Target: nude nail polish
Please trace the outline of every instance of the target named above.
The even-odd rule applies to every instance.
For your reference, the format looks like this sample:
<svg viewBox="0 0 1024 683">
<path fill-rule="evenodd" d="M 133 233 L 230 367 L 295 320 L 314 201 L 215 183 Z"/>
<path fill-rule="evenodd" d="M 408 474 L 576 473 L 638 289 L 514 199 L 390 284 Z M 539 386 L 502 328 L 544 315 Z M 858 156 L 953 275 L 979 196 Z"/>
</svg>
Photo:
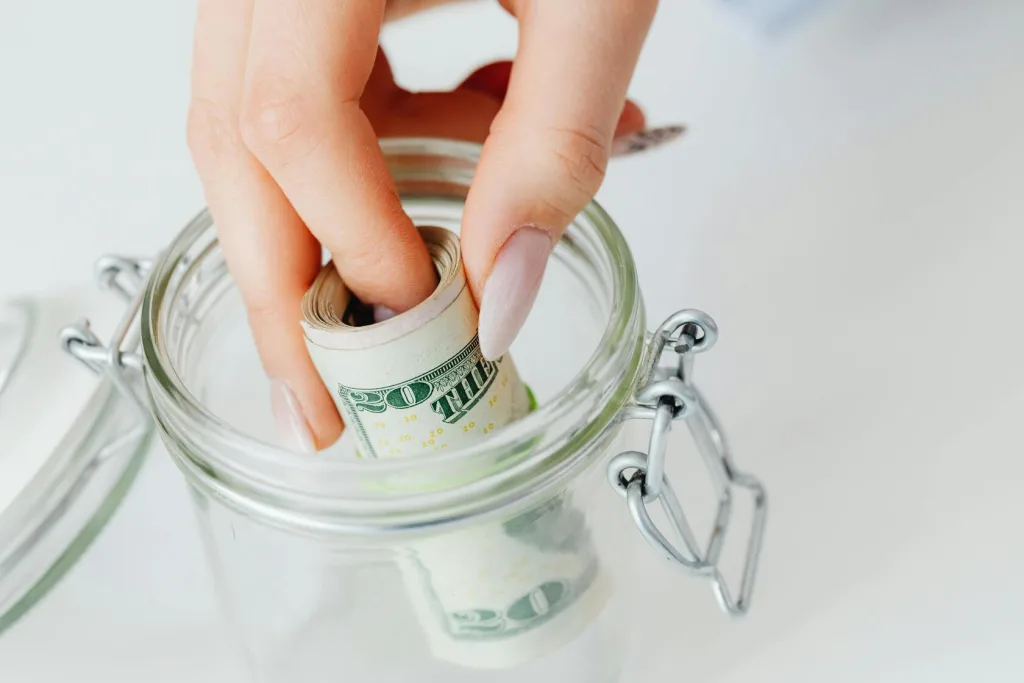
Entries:
<svg viewBox="0 0 1024 683">
<path fill-rule="evenodd" d="M 547 232 L 534 226 L 523 226 L 509 238 L 500 251 L 485 285 L 480 307 L 479 336 L 481 351 L 486 359 L 495 360 L 505 353 L 518 334 L 537 296 L 553 243 Z"/>
<path fill-rule="evenodd" d="M 285 382 L 274 380 L 271 384 L 271 407 L 282 444 L 285 448 L 302 453 L 311 453 L 316 451 L 315 441 L 297 398 Z"/>
<path fill-rule="evenodd" d="M 380 323 L 395 317 L 397 315 L 395 311 L 383 305 L 373 305 L 374 323 Z"/>
</svg>

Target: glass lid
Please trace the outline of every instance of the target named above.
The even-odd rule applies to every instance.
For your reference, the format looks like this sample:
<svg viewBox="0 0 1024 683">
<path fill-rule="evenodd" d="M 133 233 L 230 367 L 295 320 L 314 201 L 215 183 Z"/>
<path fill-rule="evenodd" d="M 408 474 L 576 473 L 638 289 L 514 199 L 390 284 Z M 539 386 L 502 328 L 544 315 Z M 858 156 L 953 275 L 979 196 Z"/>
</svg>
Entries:
<svg viewBox="0 0 1024 683">
<path fill-rule="evenodd" d="M 151 430 L 149 421 L 109 380 L 91 371 L 61 348 L 61 329 L 85 310 L 94 315 L 92 327 L 102 335 L 113 329 L 125 309 L 124 299 L 90 285 L 79 290 L 0 301 L 0 633 L 10 626 L 44 595 L 76 561 L 104 525 L 126 493 L 142 460 Z"/>
</svg>

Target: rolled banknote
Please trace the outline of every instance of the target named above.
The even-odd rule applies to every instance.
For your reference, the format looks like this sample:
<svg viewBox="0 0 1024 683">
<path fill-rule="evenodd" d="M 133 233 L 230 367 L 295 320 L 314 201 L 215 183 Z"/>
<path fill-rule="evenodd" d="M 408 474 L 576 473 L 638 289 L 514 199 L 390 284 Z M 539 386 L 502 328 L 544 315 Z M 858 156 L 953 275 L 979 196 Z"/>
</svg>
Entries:
<svg viewBox="0 0 1024 683">
<path fill-rule="evenodd" d="M 404 457 L 467 444 L 527 414 L 531 400 L 508 356 L 491 362 L 483 358 L 477 334 L 477 309 L 466 282 L 457 235 L 437 227 L 420 227 L 438 273 L 439 285 L 429 298 L 406 313 L 375 324 L 372 309 L 353 297 L 331 264 L 324 267 L 304 297 L 302 305 L 307 346 L 317 370 L 333 396 L 347 427 L 356 433 L 360 456 L 372 458 Z"/>
<path fill-rule="evenodd" d="M 433 295 L 410 311 L 376 323 L 371 309 L 351 294 L 331 263 L 326 265 L 303 298 L 305 340 L 313 361 L 349 429 L 355 433 L 360 458 L 405 457 L 468 445 L 526 415 L 533 401 L 509 356 L 491 362 L 482 357 L 477 336 L 478 312 L 466 281 L 458 236 L 444 228 L 419 227 L 433 260 L 440 281 Z M 584 630 L 605 603 L 607 588 L 582 515 L 566 497 L 558 497 L 539 507 L 506 519 L 418 538 L 403 552 L 402 569 L 414 609 L 436 657 L 467 666 L 505 669 L 551 652 Z"/>
<path fill-rule="evenodd" d="M 426 537 L 409 549 L 401 567 L 414 606 L 436 657 L 474 668 L 503 669 L 521 665 L 553 652 L 581 634 L 599 615 L 608 597 L 608 581 L 602 573 L 582 512 L 572 506 L 568 496 L 557 496 L 541 506 L 505 520 Z"/>
</svg>

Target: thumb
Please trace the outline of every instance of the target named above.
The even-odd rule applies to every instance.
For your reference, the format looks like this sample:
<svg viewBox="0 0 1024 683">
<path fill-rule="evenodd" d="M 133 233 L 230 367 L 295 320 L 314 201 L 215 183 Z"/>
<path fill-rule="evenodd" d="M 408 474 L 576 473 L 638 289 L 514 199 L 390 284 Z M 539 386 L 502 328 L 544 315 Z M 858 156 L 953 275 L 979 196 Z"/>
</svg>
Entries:
<svg viewBox="0 0 1024 683">
<path fill-rule="evenodd" d="M 522 11 L 519 49 L 503 106 L 492 124 L 465 204 L 461 240 L 468 279 L 480 308 L 479 337 L 482 354 L 492 361 L 505 353 L 517 335 L 536 299 L 551 250 L 565 229 L 595 195 L 603 181 L 615 134 L 626 103 L 626 91 L 656 3 L 651 0 L 616 0 L 607 4 L 578 0 L 551 3 L 522 0 L 517 4 L 531 11 Z M 559 37 L 575 32 L 578 40 L 566 42 Z"/>
<path fill-rule="evenodd" d="M 555 244 L 570 223 L 596 193 L 604 177 L 610 139 L 592 139 L 571 130 L 522 129 L 502 130 L 493 127 L 484 148 L 464 209 L 461 239 L 467 276 L 480 309 L 479 336 L 481 351 L 486 359 L 495 360 L 505 353 L 518 334 L 538 294 L 549 257 Z"/>
</svg>

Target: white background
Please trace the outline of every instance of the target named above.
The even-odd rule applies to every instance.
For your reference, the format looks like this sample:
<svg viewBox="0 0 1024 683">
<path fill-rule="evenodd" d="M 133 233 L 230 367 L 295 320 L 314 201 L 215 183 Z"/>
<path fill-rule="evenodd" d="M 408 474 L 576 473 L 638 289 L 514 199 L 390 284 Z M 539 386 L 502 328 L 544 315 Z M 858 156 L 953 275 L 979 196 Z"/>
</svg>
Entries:
<svg viewBox="0 0 1024 683">
<path fill-rule="evenodd" d="M 762 476 L 772 495 L 768 534 L 753 612 L 734 624 L 718 615 L 706 587 L 677 577 L 645 554 L 635 598 L 678 605 L 679 616 L 652 650 L 649 673 L 696 681 L 1020 681 L 1024 676 L 1024 553 L 1022 541 L 1024 466 L 1024 366 L 1019 353 L 1024 270 L 1024 3 L 1008 0 L 867 0 L 825 3 L 784 32 L 767 32 L 729 2 L 665 0 L 631 89 L 654 123 L 686 123 L 692 132 L 673 147 L 614 163 L 599 199 L 622 226 L 632 246 L 652 320 L 689 305 L 712 312 L 723 332 L 717 350 L 701 359 L 700 380 L 730 430 L 739 465 Z M 92 259 L 107 251 L 147 255 L 162 247 L 203 202 L 184 143 L 193 2 L 5 2 L 0 14 L 0 295 L 90 283 Z M 224 640 L 184 491 L 162 447 L 158 446 L 119 514 L 64 583 L 0 640 L 0 681 L 21 683 L 239 681 Z M 513 54 L 514 26 L 493 7 L 482 6 L 392 28 L 386 40 L 398 76 L 409 88 L 450 86 L 482 61 Z"/>
</svg>

